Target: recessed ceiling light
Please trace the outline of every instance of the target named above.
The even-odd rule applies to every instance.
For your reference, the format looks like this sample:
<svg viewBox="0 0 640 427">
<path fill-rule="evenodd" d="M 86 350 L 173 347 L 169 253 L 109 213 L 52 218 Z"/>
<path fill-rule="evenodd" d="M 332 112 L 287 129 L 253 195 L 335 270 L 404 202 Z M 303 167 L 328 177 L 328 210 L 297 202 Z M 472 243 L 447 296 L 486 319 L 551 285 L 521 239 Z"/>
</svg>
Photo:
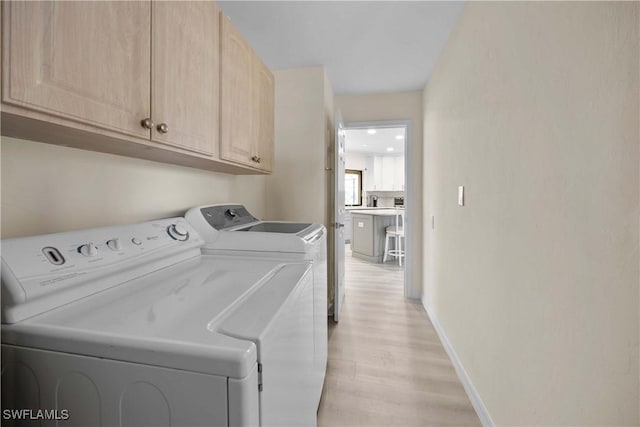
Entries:
<svg viewBox="0 0 640 427">
<path fill-rule="evenodd" d="M 398 135 L 394 138 L 396 138 L 396 140 L 400 140 L 404 139 L 404 135 Z"/>
<path fill-rule="evenodd" d="M 392 147 L 388 147 L 386 150 L 390 152 L 394 151 L 394 148 Z"/>
<path fill-rule="evenodd" d="M 371 135 L 376 134 L 376 130 L 374 129 L 369 129 L 368 128 L 367 133 Z"/>
</svg>

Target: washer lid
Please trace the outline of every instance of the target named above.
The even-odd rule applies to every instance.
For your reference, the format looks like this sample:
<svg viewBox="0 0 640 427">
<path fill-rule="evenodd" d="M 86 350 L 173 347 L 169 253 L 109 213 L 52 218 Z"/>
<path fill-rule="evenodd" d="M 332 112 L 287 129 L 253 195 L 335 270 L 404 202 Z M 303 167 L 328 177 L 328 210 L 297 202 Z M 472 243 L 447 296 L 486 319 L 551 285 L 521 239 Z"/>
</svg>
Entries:
<svg viewBox="0 0 640 427">
<path fill-rule="evenodd" d="M 237 204 L 222 204 L 190 208 L 184 217 L 205 241 L 204 250 L 231 251 L 247 251 L 270 252 L 297 253 L 306 254 L 310 252 L 311 246 L 326 236 L 326 228 L 320 224 L 303 223 L 276 221 L 260 221 L 249 213 L 244 206 Z"/>
<path fill-rule="evenodd" d="M 263 286 L 272 286 L 276 283 L 300 281 L 310 267 L 309 263 L 281 263 L 273 261 L 232 257 L 212 257 L 202 256 L 156 272 L 56 309 L 11 325 L 2 325 L 2 343 L 57 351 L 239 378 L 246 377 L 257 360 L 256 345 L 249 339 L 237 339 L 217 330 L 217 324 L 230 313 L 243 309 L 243 301 Z M 272 301 L 264 306 L 272 307 L 285 301 Z M 255 316 L 254 312 L 246 313 L 247 317 Z"/>
<path fill-rule="evenodd" d="M 238 230 L 234 231 L 219 231 L 215 240 L 208 242 L 202 247 L 203 253 L 214 251 L 217 253 L 231 253 L 234 251 L 247 251 L 271 253 L 293 253 L 305 255 L 312 253 L 317 243 L 326 240 L 326 230 L 323 225 L 315 224 L 311 224 L 298 233 L 283 233 L 273 232 L 251 231 L 243 232 Z M 286 226 L 290 225 L 294 226 L 299 224 L 291 223 L 281 223 Z"/>
<path fill-rule="evenodd" d="M 256 232 L 277 233 L 296 234 L 301 232 L 306 229 L 313 225 L 310 223 L 299 223 L 277 222 L 261 222 L 245 227 L 234 230 L 237 231 Z"/>
</svg>

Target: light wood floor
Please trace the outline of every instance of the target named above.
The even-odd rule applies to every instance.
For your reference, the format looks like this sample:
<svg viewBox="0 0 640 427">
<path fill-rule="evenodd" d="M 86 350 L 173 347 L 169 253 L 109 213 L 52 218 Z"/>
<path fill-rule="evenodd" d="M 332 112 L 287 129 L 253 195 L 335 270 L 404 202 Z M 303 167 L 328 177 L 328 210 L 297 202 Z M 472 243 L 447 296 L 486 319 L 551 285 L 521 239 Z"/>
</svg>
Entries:
<svg viewBox="0 0 640 427">
<path fill-rule="evenodd" d="M 323 427 L 346 426 L 394 426 L 481 425 L 445 351 L 421 304 L 407 300 L 403 297 L 403 269 L 391 262 L 384 264 L 373 264 L 354 258 L 347 251 L 346 270 L 346 296 L 340 324 L 329 323 L 329 359 L 323 394 L 318 413 L 318 426 Z"/>
</svg>

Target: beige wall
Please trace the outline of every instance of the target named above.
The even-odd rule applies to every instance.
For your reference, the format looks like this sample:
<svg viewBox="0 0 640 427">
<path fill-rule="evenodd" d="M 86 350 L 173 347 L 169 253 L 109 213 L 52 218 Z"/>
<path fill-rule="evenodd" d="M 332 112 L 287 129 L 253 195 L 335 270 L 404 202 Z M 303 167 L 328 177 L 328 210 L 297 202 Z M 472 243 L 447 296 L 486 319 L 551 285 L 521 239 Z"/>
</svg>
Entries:
<svg viewBox="0 0 640 427">
<path fill-rule="evenodd" d="M 237 201 L 246 204 L 251 211 L 261 217 L 265 215 L 265 199 L 264 194 L 265 176 L 237 176 L 77 149 L 3 137 L 1 141 L 1 221 L 3 238 L 22 236 L 142 221 L 184 214 L 187 208 L 216 201 Z"/>
<path fill-rule="evenodd" d="M 423 138 L 422 91 L 389 93 L 361 95 L 335 95 L 336 109 L 341 110 L 345 123 L 354 122 L 394 120 L 410 120 L 411 143 L 411 156 L 409 160 L 410 175 L 407 171 L 407 183 L 412 189 L 416 200 L 410 200 L 410 218 L 414 218 L 408 226 L 413 238 L 409 251 L 412 251 L 414 261 L 411 282 L 412 296 L 419 297 L 422 292 L 422 244 L 421 240 L 422 232 L 422 187 L 423 183 L 422 176 Z"/>
<path fill-rule="evenodd" d="M 639 177 L 639 3 L 471 2 L 467 4 L 426 87 L 424 99 L 425 153 L 425 225 L 435 214 L 435 230 L 425 226 L 425 304 L 437 318 L 496 425 L 639 425 Z M 466 187 L 466 206 L 458 207 L 456 201 L 457 185 Z"/>
<path fill-rule="evenodd" d="M 331 220 L 333 205 L 330 195 L 333 187 L 332 175 L 324 169 L 332 163 L 332 145 L 334 129 L 333 120 L 333 92 L 324 67 L 312 67 L 278 70 L 274 71 L 275 81 L 275 171 L 266 181 L 267 197 L 266 208 L 267 218 L 274 220 L 320 223 L 332 230 L 328 225 Z M 333 301 L 333 234 L 329 232 L 327 238 L 328 260 L 328 296 L 329 306 Z"/>
<path fill-rule="evenodd" d="M 325 223 L 327 182 L 323 159 L 326 159 L 325 86 L 325 73 L 323 67 L 310 67 L 274 71 L 275 81 L 275 163 L 273 175 L 268 178 L 266 183 L 267 193 L 266 217 L 273 220 L 299 221 Z"/>
<path fill-rule="evenodd" d="M 350 153 L 345 153 L 345 169 L 351 169 L 364 171 L 366 168 L 366 155 L 361 153 Z M 363 186 L 364 188 L 364 183 Z"/>
</svg>

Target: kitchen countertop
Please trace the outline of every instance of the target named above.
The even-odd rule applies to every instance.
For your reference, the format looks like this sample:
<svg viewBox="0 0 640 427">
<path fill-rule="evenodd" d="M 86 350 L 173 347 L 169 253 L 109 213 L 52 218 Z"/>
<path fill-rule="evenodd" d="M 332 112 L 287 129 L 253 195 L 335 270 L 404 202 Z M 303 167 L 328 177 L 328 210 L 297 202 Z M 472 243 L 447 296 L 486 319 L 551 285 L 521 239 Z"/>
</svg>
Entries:
<svg viewBox="0 0 640 427">
<path fill-rule="evenodd" d="M 395 209 L 395 207 L 391 206 L 382 207 L 358 206 L 348 206 L 345 208 L 347 211 L 360 210 L 376 210 L 391 209 Z"/>
<path fill-rule="evenodd" d="M 366 209 L 350 210 L 349 212 L 353 214 L 375 215 L 378 216 L 395 216 L 400 209 L 388 208 L 376 208 L 372 209 Z"/>
</svg>

